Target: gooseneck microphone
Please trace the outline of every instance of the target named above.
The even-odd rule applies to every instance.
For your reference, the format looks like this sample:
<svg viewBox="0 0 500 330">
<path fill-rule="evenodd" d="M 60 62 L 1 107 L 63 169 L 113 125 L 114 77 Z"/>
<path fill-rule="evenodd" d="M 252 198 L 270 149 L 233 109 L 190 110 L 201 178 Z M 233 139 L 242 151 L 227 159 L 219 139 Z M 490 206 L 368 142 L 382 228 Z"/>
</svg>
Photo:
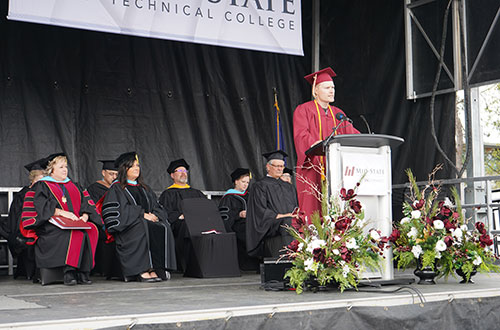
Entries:
<svg viewBox="0 0 500 330">
<path fill-rule="evenodd" d="M 332 132 L 328 137 L 328 138 L 324 140 L 323 145 L 323 150 L 327 146 L 330 140 L 331 140 L 342 123 L 347 122 L 351 123 L 352 126 L 352 120 L 343 114 L 343 113 L 340 112 L 335 115 L 335 118 L 339 121 L 335 128 L 333 128 Z"/>
<path fill-rule="evenodd" d="M 368 134 L 372 134 L 370 127 L 364 115 L 360 115 L 361 118 L 364 122 L 368 130 Z"/>
</svg>

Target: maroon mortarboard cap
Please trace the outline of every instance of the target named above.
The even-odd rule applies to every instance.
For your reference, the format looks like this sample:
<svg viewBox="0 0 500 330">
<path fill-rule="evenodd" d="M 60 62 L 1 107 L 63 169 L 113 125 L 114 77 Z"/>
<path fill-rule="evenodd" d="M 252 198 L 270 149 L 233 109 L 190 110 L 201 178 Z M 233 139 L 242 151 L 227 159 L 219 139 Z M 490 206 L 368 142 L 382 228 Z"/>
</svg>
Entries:
<svg viewBox="0 0 500 330">
<path fill-rule="evenodd" d="M 114 164 L 115 168 L 119 168 L 123 163 L 129 162 L 135 160 L 139 161 L 138 160 L 138 156 L 136 152 L 134 151 L 132 152 L 127 152 L 122 154 L 115 160 Z"/>
<path fill-rule="evenodd" d="M 237 168 L 230 174 L 232 182 L 234 182 L 243 176 L 250 176 L 250 170 L 245 168 Z"/>
<path fill-rule="evenodd" d="M 103 164 L 102 169 L 103 170 L 110 170 L 117 171 L 117 167 L 115 165 L 115 160 L 98 160 Z"/>
<path fill-rule="evenodd" d="M 44 170 L 47 166 L 47 162 L 48 164 L 47 158 L 42 158 L 26 165 L 24 167 L 30 172 L 34 170 Z"/>
<path fill-rule="evenodd" d="M 304 78 L 312 85 L 313 85 L 315 76 L 316 76 L 316 81 L 315 83 L 316 85 L 326 81 L 333 81 L 332 78 L 336 76 L 336 73 L 329 67 L 328 67 L 318 71 L 305 76 Z"/>
<path fill-rule="evenodd" d="M 166 171 L 170 174 L 174 173 L 177 168 L 181 167 L 185 167 L 187 171 L 188 169 L 189 171 L 189 166 L 187 162 L 183 159 L 179 159 L 172 161 L 169 165 Z"/>
<path fill-rule="evenodd" d="M 288 155 L 287 153 L 281 150 L 276 150 L 262 154 L 266 159 L 268 161 L 275 159 L 282 160 L 289 156 Z"/>
</svg>

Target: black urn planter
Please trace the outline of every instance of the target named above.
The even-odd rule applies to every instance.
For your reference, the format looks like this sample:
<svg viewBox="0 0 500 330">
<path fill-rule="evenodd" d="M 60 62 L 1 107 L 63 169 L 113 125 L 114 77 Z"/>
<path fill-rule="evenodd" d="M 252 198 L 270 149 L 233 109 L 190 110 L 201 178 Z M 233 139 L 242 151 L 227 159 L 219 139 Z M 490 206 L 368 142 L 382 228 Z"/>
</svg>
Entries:
<svg viewBox="0 0 500 330">
<path fill-rule="evenodd" d="M 436 267 L 434 267 L 434 271 L 430 266 L 423 268 L 420 260 L 421 259 L 417 260 L 417 267 L 414 272 L 415 275 L 419 278 L 419 282 L 416 284 L 425 285 L 435 285 L 436 283 L 434 279 L 439 273 L 436 271 Z"/>
<path fill-rule="evenodd" d="M 474 281 L 472 281 L 472 276 L 474 276 L 477 272 L 476 268 L 475 267 L 470 275 L 469 279 L 467 279 L 467 277 L 465 273 L 463 272 L 461 268 L 457 269 L 456 268 L 456 272 L 462 279 L 463 280 L 459 282 L 462 284 L 469 283 L 474 284 Z"/>
</svg>

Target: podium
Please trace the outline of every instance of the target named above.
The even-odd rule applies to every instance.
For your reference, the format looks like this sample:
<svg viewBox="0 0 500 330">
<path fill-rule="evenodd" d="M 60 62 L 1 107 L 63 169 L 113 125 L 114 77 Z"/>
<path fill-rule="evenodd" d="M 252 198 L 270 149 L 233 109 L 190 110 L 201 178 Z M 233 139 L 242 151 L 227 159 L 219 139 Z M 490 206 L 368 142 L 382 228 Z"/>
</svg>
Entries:
<svg viewBox="0 0 500 330">
<path fill-rule="evenodd" d="M 357 189 L 357 198 L 362 204 L 365 214 L 365 220 L 369 222 L 365 229 L 378 228 L 383 236 L 389 236 L 392 231 L 392 188 L 391 165 L 391 150 L 405 141 L 401 138 L 387 135 L 375 134 L 350 134 L 336 136 L 329 140 L 318 144 L 306 151 L 307 156 L 317 156 L 322 155 L 326 156 L 326 174 L 328 185 L 328 195 L 337 194 L 342 187 L 348 189 L 355 188 L 357 182 L 365 175 Z M 367 271 L 363 274 L 363 278 L 379 278 L 390 281 L 394 279 L 392 248 L 385 250 L 380 271 L 373 270 Z"/>
</svg>

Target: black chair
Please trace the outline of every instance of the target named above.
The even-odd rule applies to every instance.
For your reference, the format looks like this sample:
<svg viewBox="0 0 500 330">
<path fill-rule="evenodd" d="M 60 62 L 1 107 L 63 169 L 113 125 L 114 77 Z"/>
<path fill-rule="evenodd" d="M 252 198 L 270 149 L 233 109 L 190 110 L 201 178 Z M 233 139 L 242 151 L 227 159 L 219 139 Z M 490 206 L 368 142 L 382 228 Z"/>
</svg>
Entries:
<svg viewBox="0 0 500 330">
<path fill-rule="evenodd" d="M 182 201 L 182 209 L 189 233 L 191 244 L 190 254 L 188 258 L 184 276 L 204 278 L 211 277 L 233 277 L 240 276 L 237 254 L 237 243 L 235 233 L 227 233 L 217 207 L 213 201 L 203 198 L 198 198 L 194 199 L 186 199 Z M 202 233 L 215 230 L 216 233 Z"/>
</svg>

